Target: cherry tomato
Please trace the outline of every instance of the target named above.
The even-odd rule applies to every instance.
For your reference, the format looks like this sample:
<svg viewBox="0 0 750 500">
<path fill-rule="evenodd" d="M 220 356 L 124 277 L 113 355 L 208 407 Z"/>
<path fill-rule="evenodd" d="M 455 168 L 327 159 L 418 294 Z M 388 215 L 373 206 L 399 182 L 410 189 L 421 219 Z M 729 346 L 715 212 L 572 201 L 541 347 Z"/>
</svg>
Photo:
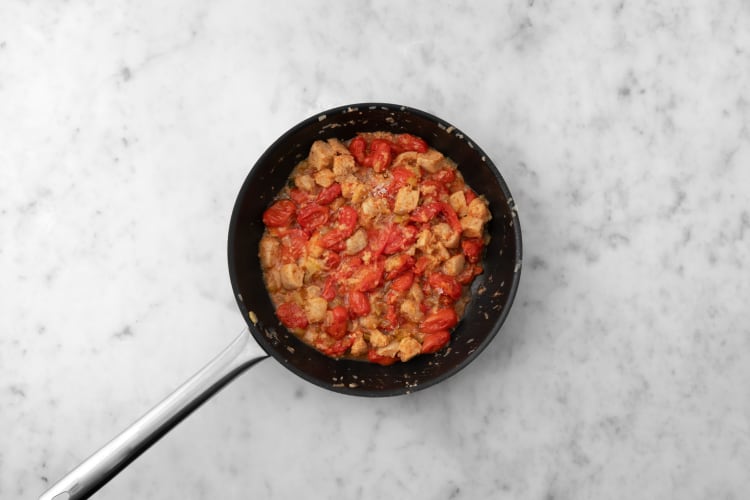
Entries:
<svg viewBox="0 0 750 500">
<path fill-rule="evenodd" d="M 351 206 L 345 205 L 337 212 L 337 219 L 340 229 L 342 230 L 346 237 L 351 236 L 356 228 L 358 217 L 357 211 L 353 208 Z"/>
<path fill-rule="evenodd" d="M 352 278 L 354 289 L 363 292 L 372 291 L 380 285 L 383 272 L 383 267 L 382 263 L 372 263 L 358 270 Z"/>
<path fill-rule="evenodd" d="M 443 168 L 434 175 L 434 178 L 445 185 L 450 185 L 454 181 L 456 177 L 455 170 L 451 168 L 446 167 Z"/>
<path fill-rule="evenodd" d="M 414 273 L 409 271 L 402 274 L 396 278 L 392 281 L 390 286 L 391 290 L 394 290 L 402 292 L 408 290 L 414 282 Z"/>
<path fill-rule="evenodd" d="M 326 313 L 326 324 L 325 328 L 328 335 L 336 339 L 340 339 L 346 335 L 347 329 L 348 312 L 344 306 L 337 306 Z"/>
<path fill-rule="evenodd" d="M 329 276 L 326 281 L 320 296 L 330 302 L 334 299 L 337 293 L 337 287 L 336 280 L 333 276 Z"/>
<path fill-rule="evenodd" d="M 454 277 L 442 273 L 436 272 L 430 274 L 428 278 L 428 282 L 430 286 L 437 291 L 440 295 L 444 295 L 453 299 L 456 300 L 461 297 L 462 287 L 460 283 L 458 283 Z"/>
<path fill-rule="evenodd" d="M 276 311 L 276 314 L 280 321 L 286 326 L 290 328 L 306 328 L 308 325 L 308 321 L 305 312 L 298 304 L 291 302 L 287 302 L 279 305 Z"/>
<path fill-rule="evenodd" d="M 464 191 L 464 194 L 467 205 L 471 203 L 477 196 L 475 192 L 471 189 L 467 187 Z"/>
<path fill-rule="evenodd" d="M 373 228 L 368 231 L 368 245 L 372 255 L 376 258 L 382 254 L 388 240 L 390 233 L 390 228 L 385 228 L 381 229 Z"/>
<path fill-rule="evenodd" d="M 364 165 L 366 160 L 366 152 L 367 144 L 365 140 L 362 136 L 356 136 L 350 143 L 348 147 L 349 151 L 355 159 L 360 165 Z"/>
<path fill-rule="evenodd" d="M 457 314 L 453 308 L 442 308 L 430 314 L 424 319 L 420 325 L 420 330 L 425 333 L 433 333 L 442 330 L 446 330 L 455 326 L 458 322 Z"/>
<path fill-rule="evenodd" d="M 296 205 L 290 200 L 279 200 L 270 206 L 263 214 L 262 218 L 265 225 L 269 227 L 280 227 L 287 226 L 292 222 L 296 209 Z"/>
<path fill-rule="evenodd" d="M 396 193 L 400 188 L 408 184 L 409 180 L 416 177 L 414 173 L 408 169 L 402 166 L 398 166 L 393 169 L 391 173 L 392 178 L 391 182 L 387 188 L 387 192 L 392 195 Z"/>
<path fill-rule="evenodd" d="M 302 205 L 309 202 L 311 200 L 311 196 L 307 193 L 298 188 L 292 188 L 289 193 L 292 200 L 298 205 Z"/>
<path fill-rule="evenodd" d="M 398 259 L 395 267 L 390 271 L 386 273 L 385 278 L 386 280 L 390 280 L 395 278 L 406 271 L 412 268 L 415 262 L 414 258 L 405 254 L 401 254 L 396 257 Z"/>
<path fill-rule="evenodd" d="M 402 227 L 395 226 L 390 230 L 388 241 L 383 251 L 384 254 L 391 255 L 407 249 L 416 240 L 417 228 L 412 225 L 407 225 Z"/>
<path fill-rule="evenodd" d="M 450 204 L 444 202 L 440 202 L 440 211 L 442 212 L 451 228 L 459 234 L 461 234 L 462 230 L 461 224 L 457 214 Z"/>
<path fill-rule="evenodd" d="M 304 253 L 308 239 L 307 234 L 303 231 L 299 229 L 291 229 L 284 234 L 281 238 L 282 247 L 281 248 L 282 261 L 286 263 L 295 261 L 301 257 Z"/>
<path fill-rule="evenodd" d="M 366 295 L 360 291 L 353 290 L 348 293 L 349 310 L 352 317 L 355 317 L 367 315 L 371 309 L 370 303 Z"/>
<path fill-rule="evenodd" d="M 394 364 L 398 360 L 394 357 L 390 357 L 384 356 L 377 354 L 376 349 L 372 349 L 368 351 L 368 360 L 371 362 L 386 366 Z"/>
<path fill-rule="evenodd" d="M 352 346 L 355 339 L 354 335 L 350 334 L 338 340 L 334 343 L 328 346 L 324 346 L 316 343 L 316 345 L 323 353 L 329 356 L 338 357 L 342 355 Z"/>
<path fill-rule="evenodd" d="M 431 260 L 426 256 L 421 256 L 415 261 L 414 272 L 417 275 L 422 275 L 425 271 Z"/>
<path fill-rule="evenodd" d="M 467 260 L 471 263 L 477 263 L 481 259 L 481 255 L 483 247 L 483 242 L 479 239 L 474 238 L 472 239 L 466 239 L 462 240 L 461 244 L 462 250 Z"/>
<path fill-rule="evenodd" d="M 398 152 L 415 151 L 421 153 L 427 152 L 429 148 L 426 142 L 422 139 L 413 135 L 404 133 L 397 136 L 395 140 L 395 146 Z"/>
<path fill-rule="evenodd" d="M 410 216 L 410 220 L 421 223 L 427 223 L 434 219 L 441 210 L 441 205 L 437 202 L 430 202 L 422 205 L 418 207 L 412 211 Z"/>
<path fill-rule="evenodd" d="M 332 250 L 339 250 L 336 246 L 343 242 L 347 237 L 345 231 L 333 229 L 324 234 L 320 238 L 320 245 L 324 248 Z"/>
<path fill-rule="evenodd" d="M 421 352 L 425 354 L 436 352 L 446 345 L 450 339 L 450 332 L 447 330 L 437 330 L 437 331 L 425 334 L 422 344 L 422 348 Z"/>
<path fill-rule="evenodd" d="M 366 165 L 372 167 L 375 172 L 384 172 L 390 165 L 393 158 L 393 154 L 390 143 L 389 141 L 382 139 L 374 139 L 370 144 L 370 152 L 366 159 Z"/>
<path fill-rule="evenodd" d="M 341 262 L 341 257 L 338 253 L 330 251 L 326 251 L 324 254 L 324 259 L 326 266 L 328 270 L 332 270 L 337 268 Z"/>
<path fill-rule="evenodd" d="M 316 202 L 321 205 L 327 205 L 333 202 L 337 198 L 341 195 L 341 187 L 339 183 L 332 183 L 329 187 L 325 188 L 319 193 L 317 197 Z"/>
<path fill-rule="evenodd" d="M 302 228 L 307 232 L 311 232 L 318 227 L 326 223 L 329 217 L 329 212 L 328 208 L 314 203 L 309 203 L 301 207 L 297 212 L 297 221 Z"/>
</svg>

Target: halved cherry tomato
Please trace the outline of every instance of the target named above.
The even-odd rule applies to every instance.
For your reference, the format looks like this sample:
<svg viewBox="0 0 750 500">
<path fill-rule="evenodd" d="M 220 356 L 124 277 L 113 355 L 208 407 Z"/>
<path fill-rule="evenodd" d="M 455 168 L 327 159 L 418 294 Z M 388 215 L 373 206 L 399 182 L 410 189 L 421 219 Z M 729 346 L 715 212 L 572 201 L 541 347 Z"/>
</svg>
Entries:
<svg viewBox="0 0 750 500">
<path fill-rule="evenodd" d="M 329 276 L 326 281 L 320 296 L 330 302 L 335 298 L 337 291 L 337 287 L 336 280 L 333 276 Z"/>
<path fill-rule="evenodd" d="M 281 238 L 281 249 L 282 261 L 285 263 L 293 262 L 300 258 L 304 253 L 308 239 L 307 234 L 303 231 L 299 229 L 289 229 Z"/>
<path fill-rule="evenodd" d="M 393 158 L 393 153 L 390 142 L 384 139 L 373 139 L 370 144 L 370 151 L 364 164 L 372 167 L 375 172 L 384 172 L 390 165 Z"/>
<path fill-rule="evenodd" d="M 392 281 L 390 286 L 391 290 L 394 290 L 402 292 L 408 290 L 414 282 L 414 273 L 409 271 L 402 274 L 396 278 Z"/>
<path fill-rule="evenodd" d="M 310 232 L 324 224 L 328 221 L 329 215 L 329 208 L 313 203 L 308 203 L 300 208 L 297 212 L 297 221 L 299 224 L 305 231 Z"/>
<path fill-rule="evenodd" d="M 328 270 L 333 270 L 337 268 L 341 262 L 341 257 L 338 253 L 326 250 L 323 255 L 326 266 Z"/>
<path fill-rule="evenodd" d="M 473 238 L 471 239 L 466 239 L 462 240 L 461 244 L 462 250 L 467 260 L 471 263 L 477 263 L 481 259 L 481 255 L 483 247 L 483 241 L 477 238 Z"/>
<path fill-rule="evenodd" d="M 357 211 L 349 205 L 345 205 L 337 212 L 337 221 L 341 230 L 342 230 L 346 237 L 351 236 L 353 233 L 357 225 L 358 217 Z"/>
<path fill-rule="evenodd" d="M 391 175 L 392 180 L 391 181 L 387 188 L 387 192 L 392 195 L 396 193 L 400 188 L 408 184 L 410 179 L 416 178 L 416 175 L 411 171 L 405 167 L 401 166 L 397 166 L 392 170 Z"/>
<path fill-rule="evenodd" d="M 338 357 L 342 355 L 352 346 L 355 339 L 354 335 L 349 334 L 333 343 L 333 344 L 326 347 L 318 346 L 319 349 L 329 356 Z"/>
<path fill-rule="evenodd" d="M 424 319 L 420 325 L 420 331 L 427 333 L 433 333 L 442 330 L 447 330 L 455 326 L 458 322 L 457 314 L 453 308 L 442 308 L 430 314 Z"/>
<path fill-rule="evenodd" d="M 279 305 L 276 311 L 276 314 L 280 321 L 286 326 L 290 328 L 306 328 L 308 325 L 308 321 L 305 313 L 301 306 L 292 302 L 287 302 Z"/>
<path fill-rule="evenodd" d="M 280 227 L 287 226 L 292 222 L 296 209 L 296 205 L 290 200 L 280 200 L 271 205 L 263 214 L 262 218 L 265 225 L 269 227 Z"/>
<path fill-rule="evenodd" d="M 415 226 L 407 224 L 407 225 L 401 227 L 397 226 L 393 226 L 389 234 L 388 242 L 386 244 L 382 252 L 388 256 L 407 249 L 415 241 L 418 230 Z"/>
<path fill-rule="evenodd" d="M 398 152 L 415 151 L 420 153 L 424 153 L 428 151 L 428 144 L 422 139 L 413 135 L 404 133 L 397 136 L 395 140 L 395 147 Z"/>
<path fill-rule="evenodd" d="M 336 246 L 344 241 L 348 237 L 344 231 L 334 229 L 327 232 L 320 237 L 320 245 L 324 248 L 331 250 L 338 250 Z"/>
<path fill-rule="evenodd" d="M 350 315 L 353 317 L 363 316 L 368 314 L 371 309 L 370 303 L 366 295 L 360 291 L 353 290 L 348 293 L 348 299 Z"/>
<path fill-rule="evenodd" d="M 328 335 L 336 339 L 340 339 L 346 335 L 347 330 L 348 312 L 344 306 L 337 306 L 326 313 L 325 329 Z"/>
<path fill-rule="evenodd" d="M 384 356 L 377 354 L 376 349 L 372 349 L 368 351 L 368 361 L 379 364 L 384 366 L 388 366 L 394 364 L 397 360 L 397 358 Z"/>
<path fill-rule="evenodd" d="M 385 278 L 386 280 L 390 280 L 395 278 L 406 271 L 412 268 L 415 262 L 414 258 L 405 254 L 401 254 L 396 257 L 396 267 L 395 267 L 386 273 Z"/>
<path fill-rule="evenodd" d="M 382 263 L 372 263 L 358 270 L 352 278 L 353 285 L 353 289 L 363 292 L 372 291 L 380 285 L 383 272 L 383 267 Z"/>
<path fill-rule="evenodd" d="M 366 152 L 367 144 L 365 140 L 362 136 L 356 136 L 350 143 L 348 147 L 349 151 L 355 159 L 360 165 L 364 165 L 366 160 Z"/>
<path fill-rule="evenodd" d="M 316 202 L 321 205 L 327 205 L 333 202 L 337 198 L 341 195 L 341 187 L 339 183 L 334 183 L 329 186 L 325 188 L 319 193 L 317 197 Z"/>
<path fill-rule="evenodd" d="M 434 219 L 441 210 L 441 205 L 437 202 L 430 202 L 422 205 L 418 207 L 412 211 L 410 216 L 410 220 L 417 222 L 423 223 L 427 223 Z"/>
<path fill-rule="evenodd" d="M 429 274 L 428 281 L 429 285 L 441 295 L 444 295 L 456 300 L 461 297 L 462 287 L 460 283 L 458 283 L 454 277 L 438 272 Z"/>
<path fill-rule="evenodd" d="M 457 214 L 450 204 L 444 202 L 440 202 L 440 211 L 442 212 L 451 228 L 459 234 L 461 234 L 462 230 L 461 224 Z"/>
<path fill-rule="evenodd" d="M 450 185 L 454 181 L 456 177 L 455 170 L 448 167 L 444 167 L 435 174 L 434 178 L 445 185 Z"/>
<path fill-rule="evenodd" d="M 418 258 L 415 263 L 414 270 L 415 275 L 422 275 L 425 271 L 430 262 L 429 257 L 423 255 Z"/>
<path fill-rule="evenodd" d="M 298 205 L 302 205 L 309 202 L 311 200 L 311 196 L 309 194 L 298 188 L 292 188 L 289 193 L 291 199 Z"/>
<path fill-rule="evenodd" d="M 391 227 L 383 228 L 382 229 L 374 228 L 367 231 L 368 237 L 368 245 L 372 255 L 376 258 L 381 255 L 388 241 Z"/>
<path fill-rule="evenodd" d="M 450 339 L 450 332 L 447 330 L 439 330 L 434 332 L 425 334 L 422 344 L 422 348 L 421 352 L 425 354 L 436 352 L 446 345 Z"/>
</svg>

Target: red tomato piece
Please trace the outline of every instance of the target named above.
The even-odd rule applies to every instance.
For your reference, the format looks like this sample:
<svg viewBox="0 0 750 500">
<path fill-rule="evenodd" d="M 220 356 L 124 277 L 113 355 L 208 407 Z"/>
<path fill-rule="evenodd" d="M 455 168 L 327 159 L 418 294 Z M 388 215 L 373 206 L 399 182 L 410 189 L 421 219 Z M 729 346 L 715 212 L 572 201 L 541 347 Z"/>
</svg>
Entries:
<svg viewBox="0 0 750 500">
<path fill-rule="evenodd" d="M 466 239 L 462 240 L 461 244 L 462 250 L 466 258 L 469 262 L 473 264 L 477 263 L 481 259 L 481 255 L 483 247 L 483 243 L 481 239 L 473 238 L 471 239 Z"/>
<path fill-rule="evenodd" d="M 319 193 L 317 197 L 316 202 L 321 205 L 327 205 L 333 202 L 337 198 L 341 195 L 341 187 L 339 183 L 332 183 L 329 187 L 325 188 Z"/>
<path fill-rule="evenodd" d="M 350 206 L 345 205 L 337 212 L 337 220 L 341 230 L 342 230 L 346 237 L 351 236 L 356 228 L 358 219 L 358 215 L 356 210 Z"/>
<path fill-rule="evenodd" d="M 398 166 L 393 169 L 391 173 L 391 182 L 387 188 L 387 192 L 391 195 L 393 195 L 402 187 L 408 184 L 410 179 L 417 177 L 413 172 L 406 168 L 402 166 Z"/>
<path fill-rule="evenodd" d="M 269 227 L 280 227 L 287 226 L 292 222 L 296 209 L 296 205 L 290 200 L 279 200 L 270 206 L 263 214 L 262 218 L 265 225 Z"/>
<path fill-rule="evenodd" d="M 458 283 L 454 277 L 442 273 L 436 272 L 430 274 L 428 278 L 428 282 L 431 287 L 436 290 L 439 294 L 444 295 L 456 300 L 461 297 L 462 287 L 460 283 Z"/>
<path fill-rule="evenodd" d="M 402 274 L 396 278 L 392 281 L 390 286 L 391 290 L 395 290 L 401 292 L 408 290 L 414 282 L 414 273 L 409 271 Z"/>
<path fill-rule="evenodd" d="M 467 187 L 464 191 L 464 194 L 467 205 L 471 203 L 477 196 L 475 192 L 471 189 Z"/>
<path fill-rule="evenodd" d="M 402 254 L 397 257 L 397 266 L 390 271 L 386 273 L 385 278 L 386 280 L 390 280 L 395 278 L 406 271 L 412 268 L 415 262 L 414 258 L 406 254 Z"/>
<path fill-rule="evenodd" d="M 382 263 L 374 263 L 363 267 L 356 272 L 352 279 L 353 283 L 353 289 L 363 292 L 372 291 L 380 285 L 383 272 L 383 267 Z"/>
<path fill-rule="evenodd" d="M 390 304 L 387 306 L 386 319 L 389 324 L 391 329 L 395 329 L 399 326 L 399 322 L 398 307 L 394 304 Z"/>
<path fill-rule="evenodd" d="M 289 328 L 306 328 L 308 325 L 308 321 L 305 312 L 298 304 L 291 302 L 287 302 L 279 305 L 276 311 L 276 315 L 282 323 Z"/>
<path fill-rule="evenodd" d="M 384 356 L 377 354 L 376 350 L 372 349 L 368 351 L 368 360 L 371 362 L 386 366 L 394 364 L 398 360 L 394 357 L 390 357 Z"/>
<path fill-rule="evenodd" d="M 332 250 L 338 250 L 337 245 L 343 242 L 343 240 L 347 238 L 347 236 L 344 231 L 334 229 L 327 232 L 320 237 L 320 245 L 324 248 Z"/>
<path fill-rule="evenodd" d="M 395 146 L 398 152 L 415 151 L 415 152 L 424 153 L 429 150 L 427 143 L 422 139 L 413 135 L 404 133 L 397 136 L 395 140 Z"/>
<path fill-rule="evenodd" d="M 455 326 L 458 322 L 457 314 L 453 308 L 442 308 L 430 314 L 424 319 L 420 325 L 420 330 L 425 333 L 433 333 L 442 330 L 447 330 Z"/>
<path fill-rule="evenodd" d="M 418 231 L 416 227 L 412 225 L 407 225 L 402 227 L 393 226 L 389 234 L 388 241 L 383 251 L 384 254 L 391 255 L 407 249 L 416 240 L 416 236 Z"/>
<path fill-rule="evenodd" d="M 426 256 L 421 256 L 415 261 L 414 272 L 417 275 L 422 275 L 425 271 L 431 260 Z"/>
<path fill-rule="evenodd" d="M 458 216 L 453 208 L 448 203 L 440 202 L 440 211 L 442 212 L 451 228 L 459 234 L 462 232 L 462 227 Z"/>
<path fill-rule="evenodd" d="M 410 220 L 421 223 L 427 223 L 434 219 L 441 210 L 440 203 L 436 202 L 430 202 L 422 205 L 418 207 L 412 211 L 410 216 Z"/>
<path fill-rule="evenodd" d="M 393 152 L 391 148 L 391 144 L 389 141 L 382 139 L 374 139 L 370 144 L 370 152 L 366 159 L 366 165 L 372 167 L 375 172 L 384 172 L 390 165 L 393 158 Z"/>
<path fill-rule="evenodd" d="M 346 335 L 347 330 L 348 312 L 344 306 L 337 306 L 327 312 L 326 317 L 325 328 L 328 335 L 336 339 L 340 339 Z"/>
<path fill-rule="evenodd" d="M 440 182 L 447 186 L 451 184 L 456 178 L 455 170 L 451 168 L 446 167 L 443 168 L 434 175 L 435 180 Z"/>
<path fill-rule="evenodd" d="M 319 349 L 323 351 L 328 356 L 338 357 L 344 354 L 353 344 L 355 337 L 350 334 L 332 344 L 332 345 L 326 347 L 320 346 Z"/>
<path fill-rule="evenodd" d="M 446 345 L 450 339 L 450 332 L 447 330 L 440 330 L 426 334 L 423 339 L 421 352 L 425 354 L 436 352 Z"/>
<path fill-rule="evenodd" d="M 353 317 L 368 315 L 371 309 L 370 303 L 366 295 L 360 291 L 353 290 L 348 293 L 348 299 L 350 315 Z"/>
<path fill-rule="evenodd" d="M 297 221 L 302 228 L 307 232 L 311 232 L 327 222 L 329 218 L 329 212 L 328 208 L 314 203 L 310 203 L 301 207 L 297 212 Z"/>
<path fill-rule="evenodd" d="M 366 152 L 367 144 L 365 140 L 362 136 L 356 136 L 350 143 L 348 147 L 349 151 L 355 159 L 360 165 L 364 165 L 366 160 Z"/>
<path fill-rule="evenodd" d="M 336 280 L 333 276 L 329 276 L 326 281 L 320 296 L 330 302 L 334 299 L 337 293 L 337 285 Z"/>
<path fill-rule="evenodd" d="M 292 188 L 289 193 L 292 200 L 298 205 L 302 205 L 307 203 L 311 200 L 311 196 L 307 193 L 298 188 Z"/>
<path fill-rule="evenodd" d="M 282 256 L 282 260 L 286 263 L 295 261 L 301 257 L 305 250 L 308 239 L 307 234 L 303 231 L 299 229 L 289 229 L 281 238 L 282 245 L 281 250 Z"/>
<path fill-rule="evenodd" d="M 328 270 L 332 270 L 337 268 L 341 262 L 341 257 L 338 253 L 330 251 L 326 251 L 324 255 L 324 259 L 326 266 Z"/>
<path fill-rule="evenodd" d="M 390 228 L 381 229 L 373 228 L 368 231 L 368 245 L 372 255 L 376 258 L 382 254 L 387 243 L 390 233 Z"/>
</svg>

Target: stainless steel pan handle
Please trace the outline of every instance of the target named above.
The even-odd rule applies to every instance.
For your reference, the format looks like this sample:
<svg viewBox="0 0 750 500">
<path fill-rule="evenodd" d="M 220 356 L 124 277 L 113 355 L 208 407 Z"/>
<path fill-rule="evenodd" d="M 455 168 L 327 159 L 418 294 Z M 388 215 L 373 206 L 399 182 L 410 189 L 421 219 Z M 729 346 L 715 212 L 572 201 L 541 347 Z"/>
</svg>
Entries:
<svg viewBox="0 0 750 500">
<path fill-rule="evenodd" d="M 150 410 L 112 440 L 80 464 L 41 495 L 40 500 L 74 500 L 88 498 L 193 411 L 242 372 L 269 356 L 256 344 L 248 330 L 244 329 L 242 333 L 226 348 L 208 364 L 157 405 Z"/>
</svg>

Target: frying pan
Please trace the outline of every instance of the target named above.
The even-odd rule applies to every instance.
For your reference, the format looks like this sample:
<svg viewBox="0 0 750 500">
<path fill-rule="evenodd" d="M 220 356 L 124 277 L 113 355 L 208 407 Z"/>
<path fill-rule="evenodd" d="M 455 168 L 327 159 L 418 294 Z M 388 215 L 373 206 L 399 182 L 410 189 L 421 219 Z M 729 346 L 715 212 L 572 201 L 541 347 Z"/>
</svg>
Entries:
<svg viewBox="0 0 750 500">
<path fill-rule="evenodd" d="M 477 357 L 498 332 L 509 311 L 519 283 L 521 264 L 521 232 L 513 198 L 499 171 L 482 149 L 458 129 L 431 114 L 410 107 L 381 103 L 362 103 L 334 108 L 306 119 L 285 133 L 268 148 L 250 171 L 237 196 L 230 223 L 228 238 L 229 275 L 236 301 L 248 326 L 230 345 L 205 367 L 164 400 L 55 484 L 41 496 L 42 500 L 80 499 L 90 496 L 184 418 L 229 382 L 252 365 L 270 356 L 297 375 L 314 384 L 339 393 L 362 396 L 389 396 L 405 394 L 429 387 L 455 374 Z M 472 298 L 462 319 L 454 330 L 448 347 L 436 353 L 418 356 L 408 362 L 386 366 L 354 360 L 329 358 L 303 343 L 277 320 L 271 300 L 264 287 L 257 246 L 263 233 L 262 213 L 285 183 L 294 166 L 307 155 L 312 142 L 329 138 L 350 139 L 358 133 L 380 130 L 417 135 L 456 162 L 468 185 L 488 200 L 492 219 L 487 225 L 491 237 L 483 259 L 484 272 L 472 282 Z"/>
</svg>

